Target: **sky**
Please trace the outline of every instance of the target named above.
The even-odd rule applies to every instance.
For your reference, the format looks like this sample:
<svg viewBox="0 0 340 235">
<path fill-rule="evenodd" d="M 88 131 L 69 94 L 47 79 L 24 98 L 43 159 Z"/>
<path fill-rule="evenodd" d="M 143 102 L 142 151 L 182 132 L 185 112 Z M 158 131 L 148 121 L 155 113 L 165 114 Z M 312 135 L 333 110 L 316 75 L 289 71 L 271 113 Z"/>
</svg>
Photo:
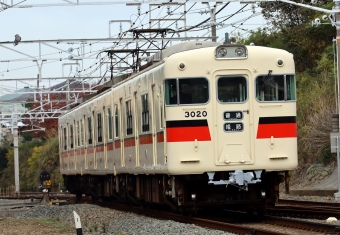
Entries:
<svg viewBox="0 0 340 235">
<path fill-rule="evenodd" d="M 37 86 L 37 80 L 21 80 L 25 78 L 36 78 L 39 71 L 35 57 L 41 67 L 41 74 L 43 79 L 38 86 L 46 88 L 65 80 L 56 80 L 57 77 L 90 76 L 98 76 L 97 80 L 91 80 L 95 83 L 103 76 L 108 67 L 107 63 L 99 69 L 98 53 L 112 46 L 112 42 L 94 42 L 85 44 L 82 51 L 80 43 L 49 43 L 49 46 L 42 44 L 40 50 L 43 56 L 39 59 L 39 43 L 20 43 L 15 46 L 11 43 L 7 45 L 3 42 L 13 42 L 16 34 L 20 35 L 22 41 L 27 41 L 67 39 L 86 39 L 109 38 L 109 21 L 116 20 L 131 20 L 139 28 L 148 28 L 149 14 L 145 14 L 149 9 L 149 4 L 142 4 L 140 12 L 142 16 L 138 17 L 137 6 L 127 6 L 123 3 L 113 5 L 67 6 L 32 7 L 28 8 L 11 8 L 4 10 L 0 8 L 1 31 L 0 36 L 0 96 L 28 86 L 33 88 Z M 225 20 L 223 26 L 219 25 L 217 29 L 218 41 L 223 41 L 226 32 L 232 35 L 239 33 L 245 37 L 249 35 L 249 31 L 264 27 L 265 23 L 260 13 L 261 9 L 256 6 L 252 9 L 251 5 L 246 5 L 235 2 L 230 4 L 216 16 L 218 22 Z M 186 26 L 196 25 L 211 16 L 205 12 L 208 8 L 206 4 L 190 2 L 186 4 L 187 13 L 186 18 Z M 12 3 L 25 6 L 31 4 L 64 4 L 71 1 L 55 0 L 27 0 L 21 3 L 22 0 L 1 0 L 0 2 L 8 4 Z M 120 30 L 125 31 L 131 27 L 128 23 L 122 23 L 122 30 L 119 23 L 112 23 L 110 29 L 111 37 L 116 37 Z M 78 61 L 68 60 L 69 54 L 56 49 L 57 48 L 65 51 L 73 49 L 73 54 L 80 59 L 83 50 L 85 58 L 92 54 L 91 59 L 79 60 L 79 64 L 74 64 Z M 167 15 L 167 6 L 152 10 L 152 18 L 159 19 Z M 185 8 L 181 7 L 175 12 L 176 6 L 170 6 L 170 11 L 174 11 L 172 16 L 167 16 L 178 19 Z M 200 31 L 188 32 L 187 36 L 208 36 L 208 31 L 205 29 Z M 159 25 L 163 28 L 172 23 L 171 21 L 161 21 Z M 78 0 L 82 3 L 97 2 L 94 0 Z M 178 27 L 184 26 L 182 21 L 178 21 Z M 131 49 L 135 47 L 134 42 L 127 47 Z M 217 10 L 221 8 L 224 4 L 217 5 Z M 175 28 L 174 23 L 170 28 Z M 46 59 L 43 63 L 40 59 Z M 230 19 L 224 20 L 231 15 Z M 108 0 L 105 2 L 116 2 Z M 82 70 L 81 74 L 76 72 Z"/>
</svg>

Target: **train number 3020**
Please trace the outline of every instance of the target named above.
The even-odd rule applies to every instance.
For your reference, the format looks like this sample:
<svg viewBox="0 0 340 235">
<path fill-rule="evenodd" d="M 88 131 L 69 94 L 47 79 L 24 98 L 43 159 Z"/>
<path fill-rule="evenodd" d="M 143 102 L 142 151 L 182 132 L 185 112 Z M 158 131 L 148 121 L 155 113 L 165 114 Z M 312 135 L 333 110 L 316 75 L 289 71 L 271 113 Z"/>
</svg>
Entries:
<svg viewBox="0 0 340 235">
<path fill-rule="evenodd" d="M 192 112 L 187 111 L 186 110 L 185 115 L 186 118 L 191 117 L 205 117 L 207 116 L 207 112 L 205 111 L 190 111 Z"/>
</svg>

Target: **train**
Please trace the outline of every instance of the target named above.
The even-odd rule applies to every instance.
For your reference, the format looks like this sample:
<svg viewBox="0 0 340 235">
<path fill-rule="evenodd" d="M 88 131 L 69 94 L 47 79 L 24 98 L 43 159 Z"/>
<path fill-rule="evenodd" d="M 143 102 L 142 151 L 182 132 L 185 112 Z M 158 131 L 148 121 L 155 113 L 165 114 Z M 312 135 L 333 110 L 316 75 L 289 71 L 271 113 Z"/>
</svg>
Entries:
<svg viewBox="0 0 340 235">
<path fill-rule="evenodd" d="M 147 57 L 147 66 L 138 72 L 117 80 L 113 85 L 59 117 L 58 123 L 60 160 L 60 169 L 67 190 L 79 197 L 85 194 L 96 199 L 112 200 L 139 205 L 163 205 L 174 211 L 187 212 L 197 211 L 206 208 L 233 208 L 244 209 L 251 212 L 263 213 L 267 207 L 274 206 L 279 197 L 279 184 L 284 181 L 285 173 L 296 168 L 298 163 L 297 145 L 296 98 L 296 84 L 294 59 L 292 54 L 284 50 L 259 46 L 195 41 L 173 45 Z"/>
</svg>

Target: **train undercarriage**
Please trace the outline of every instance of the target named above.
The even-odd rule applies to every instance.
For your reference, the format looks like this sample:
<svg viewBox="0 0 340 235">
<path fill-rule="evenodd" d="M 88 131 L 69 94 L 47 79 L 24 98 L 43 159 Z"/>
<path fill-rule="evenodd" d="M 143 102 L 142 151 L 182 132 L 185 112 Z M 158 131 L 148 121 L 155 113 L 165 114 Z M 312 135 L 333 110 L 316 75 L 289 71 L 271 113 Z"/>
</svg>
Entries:
<svg viewBox="0 0 340 235">
<path fill-rule="evenodd" d="M 137 175 L 129 174 L 107 175 L 64 175 L 64 181 L 66 189 L 79 198 L 84 194 L 90 196 L 94 199 L 111 200 L 116 200 L 125 203 L 129 203 L 137 205 L 167 205 L 174 211 L 185 211 L 196 212 L 201 209 L 207 208 L 211 209 L 215 207 L 233 209 L 231 208 L 242 209 L 251 212 L 263 213 L 265 208 L 273 206 L 278 199 L 279 187 L 279 183 L 283 181 L 284 177 L 283 172 L 263 172 L 258 179 L 254 178 L 253 181 L 246 182 L 242 185 L 235 183 L 230 176 L 231 172 L 217 172 L 213 174 L 207 173 L 196 175 Z M 240 179 L 237 174 L 235 180 Z M 229 177 L 229 181 L 223 180 Z M 242 177 L 246 173 L 241 173 Z"/>
</svg>

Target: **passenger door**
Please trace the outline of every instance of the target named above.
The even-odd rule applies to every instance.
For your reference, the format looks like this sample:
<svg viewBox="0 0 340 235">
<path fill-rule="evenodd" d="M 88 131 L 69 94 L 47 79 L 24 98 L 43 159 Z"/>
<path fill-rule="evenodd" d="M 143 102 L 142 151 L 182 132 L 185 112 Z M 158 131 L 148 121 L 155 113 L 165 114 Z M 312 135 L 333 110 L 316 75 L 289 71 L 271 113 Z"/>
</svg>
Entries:
<svg viewBox="0 0 340 235">
<path fill-rule="evenodd" d="M 235 165 L 252 164 L 254 160 L 251 154 L 251 128 L 252 126 L 250 122 L 251 110 L 250 100 L 249 77 L 244 72 L 236 73 L 241 75 L 234 75 L 236 71 L 232 71 L 233 75 L 228 75 L 228 72 L 217 74 L 216 79 L 216 113 L 215 121 L 217 125 L 217 150 L 215 162 L 216 165 Z"/>
</svg>

